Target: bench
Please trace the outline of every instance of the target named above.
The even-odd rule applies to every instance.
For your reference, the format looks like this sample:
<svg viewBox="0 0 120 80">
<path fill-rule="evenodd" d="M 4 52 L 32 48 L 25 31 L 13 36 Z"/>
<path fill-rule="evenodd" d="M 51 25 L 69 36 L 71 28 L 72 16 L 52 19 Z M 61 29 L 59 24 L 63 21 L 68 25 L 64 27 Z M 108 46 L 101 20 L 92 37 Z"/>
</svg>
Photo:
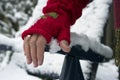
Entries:
<svg viewBox="0 0 120 80">
<path fill-rule="evenodd" d="M 61 74 L 59 78 L 59 80 L 85 80 L 84 75 L 83 77 L 83 72 L 82 72 L 80 60 L 88 60 L 92 62 L 91 67 L 92 65 L 91 70 L 91 72 L 87 75 L 89 75 L 89 79 L 87 80 L 95 80 L 98 66 L 99 66 L 99 63 L 101 63 L 109 61 L 109 59 L 103 56 L 98 54 L 90 49 L 86 52 L 82 49 L 80 45 L 77 45 L 73 46 L 70 53 L 68 54 L 66 54 L 66 53 L 62 51 L 58 51 L 58 53 L 65 55 L 65 57 L 62 69 Z M 108 35 L 112 35 L 115 33 L 113 32 L 106 33 L 106 31 L 108 28 L 108 27 L 112 26 L 113 28 L 113 23 L 110 21 L 113 20 L 111 15 L 113 14 L 111 10 L 110 9 L 110 14 L 107 22 L 104 29 L 104 35 L 102 39 L 102 42 L 110 46 L 114 45 L 108 42 L 107 44 L 107 40 L 109 40 L 105 38 L 110 36 Z M 50 50 L 49 49 L 48 47 L 46 51 Z"/>
<path fill-rule="evenodd" d="M 100 62 L 105 62 L 110 60 L 106 58 L 105 57 L 98 54 L 97 54 L 91 50 L 88 50 L 86 53 L 84 50 L 83 51 L 79 45 L 75 45 L 77 46 L 73 46 L 70 53 L 69 54 L 62 51 L 62 50 L 57 52 L 57 53 L 65 55 L 65 57 L 62 69 L 61 74 L 59 78 L 59 80 L 85 80 L 83 74 L 80 63 L 79 59 L 80 60 L 88 60 L 92 62 L 93 62 L 92 65 L 92 72 L 90 72 L 89 77 L 90 75 L 90 79 L 88 80 L 95 80 L 95 76 L 97 71 L 98 65 Z M 47 47 L 46 51 L 47 51 L 50 49 Z"/>
</svg>

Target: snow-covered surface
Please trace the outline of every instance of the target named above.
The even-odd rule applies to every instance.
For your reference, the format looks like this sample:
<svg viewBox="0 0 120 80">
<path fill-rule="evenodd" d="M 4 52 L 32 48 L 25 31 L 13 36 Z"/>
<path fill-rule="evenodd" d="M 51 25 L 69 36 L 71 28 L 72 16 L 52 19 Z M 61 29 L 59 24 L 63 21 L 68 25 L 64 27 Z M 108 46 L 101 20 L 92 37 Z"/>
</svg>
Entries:
<svg viewBox="0 0 120 80">
<path fill-rule="evenodd" d="M 18 67 L 18 66 L 11 62 L 11 63 L 2 70 L 0 72 L 0 79 L 3 80 L 40 80 L 42 79 L 32 76 L 28 75 L 26 71 L 23 69 Z"/>
<path fill-rule="evenodd" d="M 3 60 L 0 64 L 0 70 L 4 69 L 4 67 L 6 67 L 9 62 L 9 56 L 12 54 L 11 51 L 6 51 L 6 54 Z"/>
<path fill-rule="evenodd" d="M 77 20 L 76 24 L 72 27 L 71 32 L 71 46 L 78 44 L 82 46 L 83 50 L 88 51 L 90 49 L 91 49 L 97 53 L 98 53 L 105 56 L 106 57 L 111 58 L 113 54 L 112 49 L 109 47 L 105 45 L 100 42 L 101 40 L 101 38 L 103 35 L 104 24 L 106 23 L 108 16 L 109 9 L 110 5 L 112 2 L 112 0 L 94 0 L 93 2 L 88 5 L 88 7 L 83 10 L 83 14 L 80 19 Z M 54 44 L 53 44 L 51 45 L 58 46 Z M 52 51 L 55 49 L 50 50 Z M 55 50 L 57 50 L 56 48 Z M 75 33 L 72 33 L 73 32 Z M 75 34 L 76 33 L 78 34 Z"/>
<path fill-rule="evenodd" d="M 79 34 L 80 38 L 78 41 L 80 40 L 82 41 L 77 43 L 79 44 L 80 42 L 80 46 L 81 44 L 83 48 L 84 47 L 83 49 L 87 51 L 90 48 L 94 51 L 103 55 L 107 57 L 111 57 L 113 52 L 112 51 L 110 48 L 102 44 L 101 44 L 100 40 L 101 42 L 101 37 L 103 36 L 103 32 L 104 24 L 106 23 L 108 16 L 109 9 L 110 5 L 112 2 L 112 0 L 95 0 L 91 3 L 90 3 L 86 9 L 84 9 L 83 14 L 80 19 L 75 23 L 77 24 L 73 26 L 71 30 L 71 32 L 75 32 L 75 33 Z M 86 38 L 82 40 L 81 37 L 84 38 Z"/>
<path fill-rule="evenodd" d="M 98 53 L 106 57 L 111 58 L 113 55 L 112 49 L 109 47 L 105 45 L 100 42 L 103 35 L 104 24 L 106 23 L 108 16 L 109 9 L 110 5 L 112 2 L 112 0 L 95 0 L 87 6 L 88 7 L 83 10 L 83 14 L 80 19 L 77 20 L 76 24 L 72 27 L 71 32 L 72 36 L 71 34 L 71 46 L 78 44 L 84 49 L 82 50 L 89 51 L 87 50 L 91 49 L 97 53 Z M 42 7 L 45 5 L 46 1 L 43 1 L 39 0 L 38 4 L 35 9 L 33 15 L 25 26 L 26 27 L 23 27 L 20 31 L 23 31 L 28 28 L 33 24 L 39 19 L 40 15 L 42 15 Z M 59 47 L 57 48 L 52 46 L 54 46 L 58 46 L 57 42 L 53 41 L 55 42 L 50 45 L 52 45 L 50 52 L 51 51 L 55 51 L 56 49 L 56 53 L 60 48 Z M 38 5 L 41 4 L 43 5 Z M 20 33 L 22 32 L 18 32 Z M 75 34 L 76 33 L 78 34 Z"/>
<path fill-rule="evenodd" d="M 96 79 L 97 80 L 118 80 L 118 76 L 119 74 L 117 72 L 117 68 L 118 67 L 114 66 L 114 60 L 113 60 L 108 63 L 100 64 L 100 65 L 97 72 Z"/>
<path fill-rule="evenodd" d="M 7 38 L 9 37 L 2 35 L 4 34 L 0 34 L 0 44 L 4 44 L 8 46 L 11 46 L 12 47 L 14 51 L 23 51 L 23 50 L 22 46 L 23 42 L 21 38 L 22 37 L 11 38 Z"/>
<path fill-rule="evenodd" d="M 25 57 L 23 54 L 22 44 L 22 40 L 19 36 L 23 31 L 29 27 L 38 20 L 41 14 L 42 16 L 42 11 L 41 13 L 42 7 L 46 4 L 46 0 L 39 0 L 37 5 L 33 13 L 33 15 L 29 20 L 27 24 L 23 27 L 22 27 L 18 33 L 16 33 L 16 38 L 11 38 L 13 39 L 3 36 L 5 35 L 0 35 L 0 44 L 4 44 L 10 46 L 12 46 L 15 52 L 14 53 L 11 61 L 8 65 L 1 69 L 0 74 L 0 79 L 3 80 L 41 80 L 37 78 L 27 74 L 26 71 L 26 69 L 34 73 L 40 72 L 43 74 L 48 74 L 55 73 L 59 75 L 60 73 L 63 62 L 64 56 L 62 55 L 46 53 L 45 54 L 44 64 L 41 66 L 37 68 L 33 68 L 33 66 L 31 65 L 27 65 L 26 62 Z M 109 4 L 113 1 L 111 0 L 94 0 L 94 2 L 90 3 L 88 6 L 88 8 L 84 9 L 82 17 L 78 20 L 77 20 L 76 24 L 72 27 L 71 32 L 75 32 L 70 34 L 73 36 L 71 45 L 80 44 L 85 51 L 86 51 L 90 48 L 95 51 L 98 52 L 100 52 L 100 54 L 109 53 L 103 56 L 110 57 L 112 56 L 112 52 L 110 48 L 100 43 L 100 39 L 103 34 L 103 26 L 105 23 L 108 16 L 107 14 L 108 12 Z M 98 69 L 96 80 L 119 80 L 117 79 L 118 75 L 117 68 L 114 64 L 114 60 L 111 60 L 111 61 L 100 65 Z M 87 62 L 81 61 L 82 68 L 84 73 L 85 73 L 89 72 L 88 67 L 89 66 Z M 57 44 L 55 40 L 54 39 L 51 45 L 51 51 L 55 51 L 54 52 L 58 49 L 60 49 L 59 46 L 57 47 L 56 48 Z M 84 75 L 87 77 L 85 74 Z M 76 34 L 77 32 L 77 36 Z"/>
</svg>

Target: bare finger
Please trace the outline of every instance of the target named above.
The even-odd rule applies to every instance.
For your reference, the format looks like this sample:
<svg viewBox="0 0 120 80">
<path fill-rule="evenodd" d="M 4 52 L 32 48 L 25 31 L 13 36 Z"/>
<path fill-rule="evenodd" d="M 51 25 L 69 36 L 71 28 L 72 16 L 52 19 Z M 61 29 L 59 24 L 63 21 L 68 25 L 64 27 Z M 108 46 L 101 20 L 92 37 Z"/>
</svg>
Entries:
<svg viewBox="0 0 120 80">
<path fill-rule="evenodd" d="M 31 57 L 35 68 L 36 67 L 38 66 L 37 56 L 36 49 L 36 41 L 38 36 L 36 35 L 32 35 L 31 39 L 30 40 L 30 49 Z"/>
<path fill-rule="evenodd" d="M 26 36 L 28 37 L 25 37 L 23 45 L 24 49 L 24 54 L 25 54 L 27 59 L 27 63 L 30 64 L 32 62 L 30 52 L 29 39 L 30 41 L 30 35 Z"/>
<path fill-rule="evenodd" d="M 68 53 L 68 52 L 72 51 L 71 50 L 70 46 L 69 46 L 67 41 L 66 40 L 62 40 L 60 43 L 60 46 L 63 51 Z"/>
<path fill-rule="evenodd" d="M 38 65 L 42 65 L 43 64 L 44 56 L 44 51 L 46 43 L 46 39 L 42 36 L 39 36 L 37 40 L 37 45 L 36 43 L 37 47 L 37 53 Z"/>
</svg>

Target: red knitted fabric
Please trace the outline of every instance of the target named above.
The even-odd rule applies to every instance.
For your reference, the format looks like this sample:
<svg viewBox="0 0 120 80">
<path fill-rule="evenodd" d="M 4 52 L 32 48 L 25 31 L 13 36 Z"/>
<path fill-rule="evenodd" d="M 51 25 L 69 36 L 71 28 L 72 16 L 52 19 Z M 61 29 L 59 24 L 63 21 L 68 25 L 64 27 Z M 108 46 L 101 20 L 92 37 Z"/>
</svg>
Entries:
<svg viewBox="0 0 120 80">
<path fill-rule="evenodd" d="M 71 19 L 71 24 L 75 24 L 73 23 L 77 20 L 76 19 L 80 17 L 82 13 L 82 10 L 86 5 L 89 1 L 90 0 L 48 0 L 47 5 L 47 6 L 43 8 L 43 13 L 54 12 L 58 12 L 56 13 L 63 14 L 64 13 L 68 15 Z"/>
<path fill-rule="evenodd" d="M 34 34 L 38 34 L 42 35 L 46 38 L 47 42 L 48 43 L 49 43 L 52 37 L 57 38 L 59 34 L 63 27 L 67 28 L 69 31 L 70 33 L 69 27 L 70 29 L 70 22 L 69 24 L 70 21 L 69 20 L 71 20 L 67 18 L 67 16 L 66 14 L 65 16 L 63 15 L 61 16 L 60 14 L 57 18 L 53 18 L 49 16 L 46 16 L 48 17 L 44 19 L 44 18 L 39 19 L 36 23 L 27 30 L 23 32 L 22 37 L 24 40 L 24 37 L 28 35 L 29 34 L 30 35 Z M 69 35 L 69 33 L 66 33 L 62 36 L 65 38 L 64 40 L 68 40 L 66 41 L 70 42 L 68 38 L 69 37 L 71 37 L 67 35 Z M 63 36 L 67 36 L 68 37 L 65 37 Z M 66 19 L 68 19 L 67 21 Z"/>
<path fill-rule="evenodd" d="M 36 23 L 27 30 L 23 32 L 22 36 L 23 40 L 25 36 L 35 34 L 40 34 L 44 36 L 46 38 L 47 42 L 48 43 L 49 43 L 52 37 L 57 38 L 58 42 L 60 42 L 62 40 L 67 40 L 69 44 L 70 42 L 70 26 L 75 23 L 76 19 L 77 19 L 81 16 L 82 12 L 82 9 L 85 7 L 89 0 L 48 0 L 47 4 L 43 9 L 43 13 L 46 14 L 52 12 L 56 12 L 59 16 L 57 18 L 53 18 L 49 16 L 46 17 L 48 18 L 42 19 L 44 18 L 39 19 Z"/>
</svg>

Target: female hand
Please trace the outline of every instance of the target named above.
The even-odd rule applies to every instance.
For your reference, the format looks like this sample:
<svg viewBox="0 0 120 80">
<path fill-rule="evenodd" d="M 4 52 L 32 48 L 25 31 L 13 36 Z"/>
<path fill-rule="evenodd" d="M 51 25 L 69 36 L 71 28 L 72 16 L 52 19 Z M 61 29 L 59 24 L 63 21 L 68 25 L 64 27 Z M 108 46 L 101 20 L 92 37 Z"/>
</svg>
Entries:
<svg viewBox="0 0 120 80">
<path fill-rule="evenodd" d="M 35 34 L 31 35 L 29 35 L 24 38 L 24 42 L 23 47 L 24 47 L 24 51 L 27 61 L 28 64 L 31 64 L 33 61 L 34 67 L 36 67 L 43 64 L 44 57 L 44 53 L 45 47 L 47 43 L 46 39 L 41 35 Z M 67 41 L 65 40 L 61 40 L 59 44 L 60 44 L 61 49 L 65 52 L 70 52 L 70 48 Z"/>
</svg>

